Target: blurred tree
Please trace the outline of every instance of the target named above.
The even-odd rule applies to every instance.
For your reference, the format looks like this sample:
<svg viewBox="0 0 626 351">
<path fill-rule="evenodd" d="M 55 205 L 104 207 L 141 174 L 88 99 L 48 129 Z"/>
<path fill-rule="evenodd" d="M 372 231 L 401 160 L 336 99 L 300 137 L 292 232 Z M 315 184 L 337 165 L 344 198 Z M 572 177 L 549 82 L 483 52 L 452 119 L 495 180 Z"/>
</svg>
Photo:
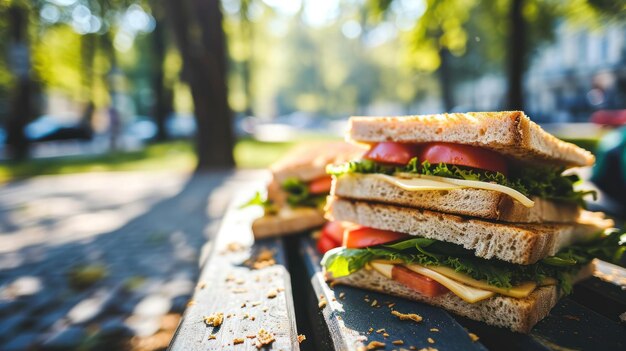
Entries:
<svg viewBox="0 0 626 351">
<path fill-rule="evenodd" d="M 166 77 L 164 69 L 164 64 L 166 56 L 167 42 L 165 14 L 165 9 L 162 1 L 152 1 L 152 12 L 155 18 L 156 22 L 155 30 L 151 33 L 152 42 L 151 48 L 152 52 L 151 63 L 152 88 L 154 97 L 153 101 L 153 113 L 157 128 L 157 140 L 162 141 L 168 139 L 166 124 L 166 120 L 169 114 L 173 112 L 173 94 L 172 87 L 166 83 Z"/>
<path fill-rule="evenodd" d="M 228 103 L 226 77 L 227 72 L 226 57 L 226 46 L 222 24 L 222 14 L 219 0 L 167 0 L 166 4 L 172 29 L 174 33 L 183 61 L 183 78 L 190 86 L 193 99 L 197 127 L 196 146 L 198 157 L 198 170 L 220 167 L 230 167 L 234 165 L 233 152 L 234 138 L 232 130 L 231 112 Z"/>
<path fill-rule="evenodd" d="M 16 1 L 9 4 L 8 11 L 4 11 L 4 20 L 8 21 L 9 43 L 9 64 L 14 76 L 13 82 L 14 82 L 10 105 L 10 113 L 7 125 L 7 137 L 6 141 L 10 157 L 16 160 L 23 160 L 28 156 L 29 150 L 29 144 L 24 132 L 24 128 L 32 116 L 33 94 L 34 87 L 30 75 L 30 56 L 31 56 L 28 30 L 30 21 L 29 16 L 31 8 L 28 4 Z"/>
</svg>

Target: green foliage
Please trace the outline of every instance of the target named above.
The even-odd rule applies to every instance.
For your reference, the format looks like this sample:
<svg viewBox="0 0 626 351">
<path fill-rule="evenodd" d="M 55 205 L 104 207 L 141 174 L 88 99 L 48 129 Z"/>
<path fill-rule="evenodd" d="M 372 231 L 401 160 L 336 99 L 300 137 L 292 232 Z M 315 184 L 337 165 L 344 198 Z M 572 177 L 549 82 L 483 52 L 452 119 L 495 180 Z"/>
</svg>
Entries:
<svg viewBox="0 0 626 351">
<path fill-rule="evenodd" d="M 250 200 L 244 204 L 239 207 L 242 208 L 246 208 L 252 206 L 261 206 L 264 210 L 264 214 L 274 214 L 278 212 L 278 208 L 268 199 L 262 196 L 261 192 L 256 192 L 254 196 Z"/>
<path fill-rule="evenodd" d="M 498 260 L 488 260 L 480 258 L 474 256 L 472 251 L 465 249 L 459 245 L 418 237 L 387 245 L 380 245 L 362 249 L 353 249 L 339 248 L 329 251 L 322 260 L 322 265 L 336 278 L 348 275 L 361 269 L 369 262 L 376 259 L 393 260 L 400 260 L 407 264 L 418 264 L 428 266 L 447 266 L 476 279 L 486 281 L 491 285 L 502 288 L 509 288 L 519 283 L 530 280 L 540 283 L 547 278 L 555 278 L 559 283 L 559 287 L 566 294 L 571 292 L 571 277 L 594 258 L 602 259 L 617 263 L 626 251 L 626 247 L 623 239 L 624 233 L 614 232 L 607 235 L 600 234 L 594 239 L 585 243 L 573 245 L 565 248 L 554 256 L 546 258 L 539 262 L 531 265 L 518 265 Z"/>
<path fill-rule="evenodd" d="M 563 175 L 563 169 L 546 167 L 541 168 L 521 167 L 512 169 L 508 177 L 499 172 L 481 171 L 441 163 L 433 166 L 427 161 L 420 163 L 414 157 L 406 166 L 393 166 L 382 164 L 369 160 L 354 161 L 338 165 L 331 165 L 327 167 L 327 172 L 332 175 L 339 176 L 346 173 L 380 173 L 389 175 L 399 173 L 420 174 L 467 180 L 490 182 L 509 187 L 518 191 L 526 196 L 537 196 L 543 198 L 575 203 L 581 206 L 585 206 L 584 197 L 588 195 L 596 196 L 594 191 L 575 191 L 572 186 L 579 181 L 578 175 Z"/>
</svg>

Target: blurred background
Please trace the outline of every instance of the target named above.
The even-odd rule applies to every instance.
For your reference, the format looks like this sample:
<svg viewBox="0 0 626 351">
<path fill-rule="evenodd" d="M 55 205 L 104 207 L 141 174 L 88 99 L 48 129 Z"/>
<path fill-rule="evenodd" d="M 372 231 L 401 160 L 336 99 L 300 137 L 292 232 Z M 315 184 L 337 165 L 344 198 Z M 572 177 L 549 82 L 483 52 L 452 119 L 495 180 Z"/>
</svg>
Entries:
<svg viewBox="0 0 626 351">
<path fill-rule="evenodd" d="M 268 174 L 253 170 L 267 166 L 296 143 L 341 138 L 349 115 L 392 115 L 521 109 L 548 131 L 597 153 L 598 167 L 581 171 L 584 178 L 595 181 L 613 214 L 626 213 L 618 203 L 626 198 L 626 51 L 626 3 L 612 0 L 221 0 L 0 0 L 0 350 L 165 350 L 197 282 L 202 245 L 211 238 L 234 192 L 254 179 L 262 185 Z"/>
</svg>

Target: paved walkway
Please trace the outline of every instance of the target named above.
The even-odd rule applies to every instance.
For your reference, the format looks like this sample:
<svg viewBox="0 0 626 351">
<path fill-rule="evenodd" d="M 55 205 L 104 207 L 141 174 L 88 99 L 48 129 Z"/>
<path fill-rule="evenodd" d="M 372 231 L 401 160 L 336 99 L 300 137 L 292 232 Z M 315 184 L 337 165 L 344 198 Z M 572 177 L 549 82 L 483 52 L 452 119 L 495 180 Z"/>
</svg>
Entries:
<svg viewBox="0 0 626 351">
<path fill-rule="evenodd" d="M 236 173 L 218 172 L 194 176 L 176 173 L 103 173 L 40 177 L 6 185 L 0 189 L 0 350 L 47 349 L 115 349 L 128 347 L 138 350 L 155 350 L 167 345 L 178 319 L 195 287 L 201 247 L 213 234 L 233 192 L 252 179 L 263 181 L 265 173 L 248 171 Z"/>
</svg>

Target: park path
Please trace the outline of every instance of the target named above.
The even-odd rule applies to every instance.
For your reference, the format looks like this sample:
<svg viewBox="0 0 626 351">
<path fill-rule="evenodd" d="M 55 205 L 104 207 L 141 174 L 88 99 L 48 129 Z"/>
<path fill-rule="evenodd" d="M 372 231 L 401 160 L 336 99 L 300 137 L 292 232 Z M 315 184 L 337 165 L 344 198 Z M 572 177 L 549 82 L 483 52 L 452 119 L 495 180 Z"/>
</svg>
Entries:
<svg viewBox="0 0 626 351">
<path fill-rule="evenodd" d="M 166 346 L 182 312 L 195 287 L 202 247 L 216 231 L 221 217 L 232 195 L 253 180 L 262 183 L 267 174 L 257 171 L 220 172 L 195 175 L 171 172 L 96 173 L 38 177 L 9 184 L 0 188 L 0 350 L 44 349 L 116 349 L 155 350 Z"/>
</svg>

